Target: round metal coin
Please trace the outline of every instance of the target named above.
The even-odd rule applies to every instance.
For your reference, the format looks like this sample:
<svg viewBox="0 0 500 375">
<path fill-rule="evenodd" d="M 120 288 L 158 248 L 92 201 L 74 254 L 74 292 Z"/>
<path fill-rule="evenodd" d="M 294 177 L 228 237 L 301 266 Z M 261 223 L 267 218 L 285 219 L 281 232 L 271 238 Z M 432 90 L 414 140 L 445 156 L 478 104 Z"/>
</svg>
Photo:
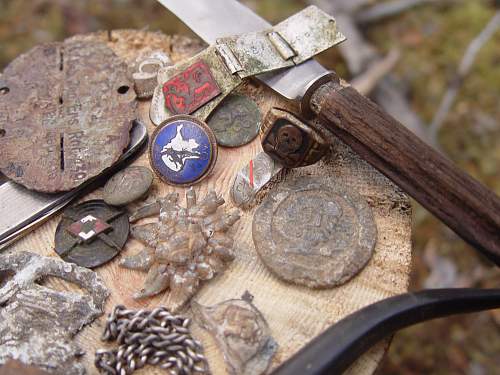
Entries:
<svg viewBox="0 0 500 375">
<path fill-rule="evenodd" d="M 133 83 L 127 75 L 127 65 L 108 47 L 102 43 L 71 39 L 61 43 L 51 43 L 38 46 L 21 55 L 8 65 L 0 80 L 0 171 L 16 182 L 30 189 L 45 192 L 57 192 L 71 190 L 89 179 L 98 175 L 117 161 L 129 143 L 132 121 L 136 116 L 136 97 L 132 87 Z"/>
<path fill-rule="evenodd" d="M 213 112 L 207 122 L 210 128 L 214 131 L 218 144 L 222 146 L 233 147 L 241 146 L 250 142 L 257 136 L 261 124 L 262 116 L 259 108 L 255 102 L 249 98 L 243 95 L 231 94 L 225 98 Z"/>
<path fill-rule="evenodd" d="M 271 192 L 256 212 L 253 221 L 253 239 L 258 253 L 268 268 L 278 276 L 287 281 L 315 288 L 324 288 L 339 285 L 349 280 L 363 268 L 371 257 L 377 238 L 376 225 L 370 208 L 363 198 L 353 191 L 339 186 L 332 186 L 327 179 L 303 177 L 286 182 Z"/>
<path fill-rule="evenodd" d="M 111 207 L 101 200 L 91 200 L 65 210 L 55 233 L 55 250 L 63 260 L 88 268 L 93 268 L 108 262 L 118 254 L 124 246 L 129 234 L 129 219 L 125 212 L 115 207 Z"/>
<path fill-rule="evenodd" d="M 215 164 L 217 156 L 217 146 L 214 134 L 206 124 L 192 116 L 186 115 L 178 115 L 170 118 L 158 126 L 153 133 L 149 150 L 150 164 L 157 175 L 165 182 L 172 185 L 188 186 L 197 183 L 210 173 Z"/>
<path fill-rule="evenodd" d="M 134 201 L 144 196 L 151 186 L 153 179 L 153 175 L 149 168 L 138 166 L 131 166 L 115 174 L 106 184 L 103 191 L 103 198 L 106 203 L 111 205 L 118 206 L 124 205 Z"/>
</svg>

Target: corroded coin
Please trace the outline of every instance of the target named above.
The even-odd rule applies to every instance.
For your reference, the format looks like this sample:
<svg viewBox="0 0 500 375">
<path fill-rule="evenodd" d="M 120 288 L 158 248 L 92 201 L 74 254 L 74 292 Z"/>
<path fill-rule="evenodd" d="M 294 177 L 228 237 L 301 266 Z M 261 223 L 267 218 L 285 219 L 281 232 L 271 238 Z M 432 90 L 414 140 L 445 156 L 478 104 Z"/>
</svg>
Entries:
<svg viewBox="0 0 500 375">
<path fill-rule="evenodd" d="M 259 108 L 255 102 L 246 96 L 241 95 L 231 94 L 222 101 L 212 114 L 208 120 L 209 127 L 214 131 L 218 144 L 222 146 L 233 147 L 241 146 L 250 142 L 256 137 L 259 131 L 262 116 Z"/>
<path fill-rule="evenodd" d="M 55 234 L 55 251 L 64 260 L 88 268 L 93 268 L 108 262 L 118 254 L 124 246 L 129 234 L 129 220 L 124 210 L 109 206 L 103 200 L 90 200 L 68 209 L 64 212 Z"/>
<path fill-rule="evenodd" d="M 103 191 L 103 198 L 106 203 L 111 205 L 118 206 L 124 205 L 134 201 L 140 198 L 146 194 L 152 183 L 153 179 L 153 175 L 149 168 L 138 166 L 131 166 L 115 174 L 106 184 Z"/>
<path fill-rule="evenodd" d="M 213 168 L 217 158 L 217 146 L 214 134 L 206 124 L 192 116 L 186 115 L 177 115 L 170 118 L 158 126 L 152 135 L 149 149 L 150 165 L 161 180 L 171 185 L 189 186 L 200 181 L 210 173 Z"/>
<path fill-rule="evenodd" d="M 129 142 L 129 132 L 136 114 L 136 102 L 132 82 L 127 75 L 127 66 L 112 50 L 102 43 L 82 41 L 71 39 L 61 43 L 52 43 L 38 46 L 17 58 L 7 66 L 0 80 L 0 169 L 6 176 L 30 189 L 46 192 L 55 192 L 71 190 L 115 163 L 123 153 Z"/>
<path fill-rule="evenodd" d="M 340 186 L 332 186 L 327 179 L 303 177 L 286 182 L 271 192 L 256 212 L 253 221 L 253 238 L 257 251 L 268 268 L 282 279 L 315 288 L 333 287 L 349 280 L 363 268 L 371 257 L 377 238 L 376 225 L 370 208 L 363 198 L 353 191 Z"/>
</svg>

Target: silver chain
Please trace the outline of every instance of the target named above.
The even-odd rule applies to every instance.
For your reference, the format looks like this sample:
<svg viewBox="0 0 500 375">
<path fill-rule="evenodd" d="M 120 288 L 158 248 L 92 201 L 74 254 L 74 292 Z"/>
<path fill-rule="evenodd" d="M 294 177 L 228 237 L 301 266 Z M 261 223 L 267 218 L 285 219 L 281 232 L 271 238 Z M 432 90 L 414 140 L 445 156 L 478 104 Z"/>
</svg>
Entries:
<svg viewBox="0 0 500 375">
<path fill-rule="evenodd" d="M 118 349 L 100 349 L 96 351 L 95 360 L 95 366 L 102 373 L 116 375 L 129 375 L 147 364 L 156 365 L 167 370 L 174 375 L 209 374 L 208 365 L 205 357 L 202 353 L 203 349 L 201 343 L 192 337 L 188 328 L 191 320 L 185 316 L 172 315 L 166 308 L 160 307 L 151 311 L 143 310 L 136 311 L 127 309 L 121 305 L 117 305 L 109 315 L 106 324 L 101 340 L 106 341 L 116 341 L 119 345 Z"/>
</svg>

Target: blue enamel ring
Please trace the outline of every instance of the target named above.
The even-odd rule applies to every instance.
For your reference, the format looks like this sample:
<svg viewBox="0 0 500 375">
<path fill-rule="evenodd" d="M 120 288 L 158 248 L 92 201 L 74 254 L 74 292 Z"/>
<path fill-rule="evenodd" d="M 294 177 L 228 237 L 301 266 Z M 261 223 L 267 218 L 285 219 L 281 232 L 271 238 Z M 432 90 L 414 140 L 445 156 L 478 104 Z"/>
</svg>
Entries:
<svg viewBox="0 0 500 375">
<path fill-rule="evenodd" d="M 158 126 L 153 133 L 149 148 L 149 157 L 152 168 L 162 181 L 168 184 L 180 186 L 190 186 L 200 181 L 212 171 L 217 158 L 217 148 L 216 139 L 212 131 L 205 123 L 190 115 L 178 115 L 169 118 Z"/>
</svg>

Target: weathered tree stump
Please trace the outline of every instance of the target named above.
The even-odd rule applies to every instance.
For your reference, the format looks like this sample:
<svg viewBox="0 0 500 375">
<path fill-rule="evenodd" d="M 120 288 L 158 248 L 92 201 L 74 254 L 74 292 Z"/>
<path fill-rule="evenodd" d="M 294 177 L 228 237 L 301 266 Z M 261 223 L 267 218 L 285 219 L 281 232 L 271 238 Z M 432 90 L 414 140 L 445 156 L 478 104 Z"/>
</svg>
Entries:
<svg viewBox="0 0 500 375">
<path fill-rule="evenodd" d="M 242 217 L 233 229 L 237 245 L 236 258 L 225 272 L 203 285 L 194 299 L 204 305 L 212 305 L 231 298 L 240 298 L 247 289 L 254 297 L 253 302 L 266 318 L 279 348 L 272 364 L 274 369 L 334 322 L 366 305 L 407 290 L 411 263 L 411 208 L 409 200 L 405 194 L 341 143 L 337 141 L 329 155 L 316 165 L 291 171 L 282 178 L 304 175 L 331 176 L 331 184 L 342 183 L 359 192 L 368 202 L 373 211 L 378 231 L 378 237 L 374 255 L 364 270 L 347 284 L 331 289 L 315 290 L 287 283 L 272 275 L 259 258 L 252 242 L 252 219 L 255 208 L 242 212 Z M 74 37 L 80 39 L 103 41 L 131 65 L 141 56 L 158 49 L 168 52 L 174 62 L 192 55 L 203 47 L 201 43 L 188 38 L 143 31 L 122 30 Z M 116 259 L 96 270 L 112 292 L 106 306 L 106 315 L 117 303 L 132 308 L 153 308 L 160 305 L 170 306 L 168 292 L 154 298 L 138 301 L 132 299 L 132 294 L 142 286 L 146 274 L 121 268 Z M 218 159 L 211 176 L 195 186 L 196 194 L 202 198 L 211 188 L 224 196 L 227 206 L 231 207 L 230 190 L 234 175 L 262 149 L 258 138 L 248 145 L 233 149 L 220 147 Z M 61 216 L 57 216 L 12 246 L 9 251 L 31 251 L 54 257 L 54 233 Z M 95 349 L 107 346 L 99 340 L 106 320 L 105 315 L 90 326 L 83 329 L 76 338 L 86 353 L 83 359 L 89 374 L 98 374 L 93 364 Z M 291 109 L 291 105 L 267 88 L 252 82 L 238 89 L 255 99 L 264 114 L 273 106 Z M 192 327 L 193 334 L 202 341 L 213 374 L 227 374 L 221 352 L 210 335 L 193 322 Z M 372 374 L 388 347 L 388 340 L 375 346 L 350 368 L 349 374 Z M 172 191 L 178 191 L 183 201 L 185 189 L 168 186 L 155 177 L 148 201 Z M 140 101 L 139 106 L 139 117 L 146 123 L 151 134 L 155 126 L 149 121 L 149 101 Z M 129 240 L 121 255 L 133 255 L 143 247 L 136 240 Z M 46 280 L 47 285 L 60 289 L 75 289 L 76 287 L 58 280 Z M 160 369 L 148 366 L 137 374 L 163 374 Z M 133 164 L 149 166 L 146 152 Z M 81 200 L 101 198 L 103 192 L 99 189 Z M 145 202 L 140 202 L 128 208 L 132 210 Z M 189 308 L 182 313 L 190 314 Z"/>
</svg>

